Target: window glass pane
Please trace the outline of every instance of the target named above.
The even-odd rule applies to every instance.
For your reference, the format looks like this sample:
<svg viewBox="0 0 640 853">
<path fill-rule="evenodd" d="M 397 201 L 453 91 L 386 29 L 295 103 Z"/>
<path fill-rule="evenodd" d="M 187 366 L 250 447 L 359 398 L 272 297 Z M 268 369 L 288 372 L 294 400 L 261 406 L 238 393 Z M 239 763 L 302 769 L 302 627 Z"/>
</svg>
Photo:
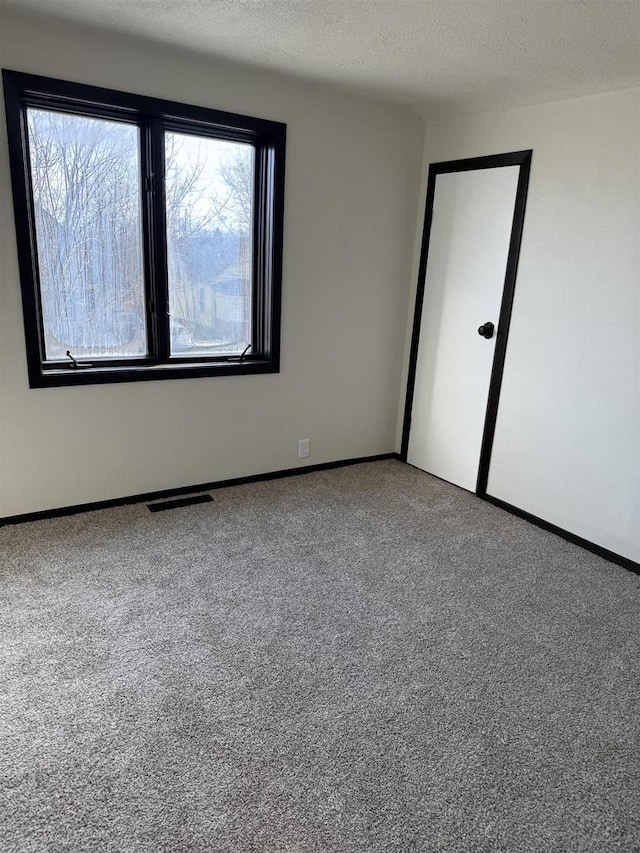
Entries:
<svg viewBox="0 0 640 853">
<path fill-rule="evenodd" d="M 28 127 L 46 355 L 47 360 L 65 359 L 67 350 L 76 358 L 96 360 L 101 358 L 142 356 L 147 353 L 142 242 L 139 129 L 129 124 L 28 108 Z"/>
<path fill-rule="evenodd" d="M 165 133 L 168 268 L 171 351 L 172 356 L 206 356 L 242 353 L 251 341 L 251 272 L 253 197 L 254 150 L 251 145 L 171 132 Z"/>
</svg>

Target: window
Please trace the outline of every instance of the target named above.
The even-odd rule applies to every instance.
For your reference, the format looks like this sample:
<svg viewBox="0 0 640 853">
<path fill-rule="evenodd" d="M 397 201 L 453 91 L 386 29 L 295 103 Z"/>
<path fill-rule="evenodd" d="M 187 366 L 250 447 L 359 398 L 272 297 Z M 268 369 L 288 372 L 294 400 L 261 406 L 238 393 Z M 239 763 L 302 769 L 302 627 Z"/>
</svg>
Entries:
<svg viewBox="0 0 640 853">
<path fill-rule="evenodd" d="M 4 87 L 30 383 L 32 387 L 219 375 L 276 372 L 279 368 L 280 306 L 285 139 L 286 128 L 283 124 L 4 70 Z"/>
</svg>

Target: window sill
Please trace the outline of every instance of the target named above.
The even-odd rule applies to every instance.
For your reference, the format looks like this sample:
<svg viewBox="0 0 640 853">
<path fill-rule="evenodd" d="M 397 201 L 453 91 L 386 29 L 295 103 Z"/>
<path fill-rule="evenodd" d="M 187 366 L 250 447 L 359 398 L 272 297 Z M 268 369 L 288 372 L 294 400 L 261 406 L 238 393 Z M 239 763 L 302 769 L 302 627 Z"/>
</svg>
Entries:
<svg viewBox="0 0 640 853">
<path fill-rule="evenodd" d="M 66 386 L 121 383 L 127 382 L 164 380 L 274 373 L 279 373 L 279 364 L 274 360 L 254 359 L 241 362 L 220 362 L 210 363 L 148 365 L 140 366 L 107 367 L 44 369 L 30 376 L 30 388 L 62 387 Z"/>
</svg>

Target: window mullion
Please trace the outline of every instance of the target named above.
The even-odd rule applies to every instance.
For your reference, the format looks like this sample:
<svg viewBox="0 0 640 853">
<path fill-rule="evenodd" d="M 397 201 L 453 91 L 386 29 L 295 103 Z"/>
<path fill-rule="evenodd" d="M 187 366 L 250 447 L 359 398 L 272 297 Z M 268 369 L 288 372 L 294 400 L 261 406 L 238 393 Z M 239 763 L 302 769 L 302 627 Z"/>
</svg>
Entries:
<svg viewBox="0 0 640 853">
<path fill-rule="evenodd" d="M 154 362 L 158 360 L 158 337 L 155 286 L 156 275 L 155 264 L 154 219 L 152 177 L 153 173 L 151 147 L 151 130 L 150 123 L 144 119 L 139 122 L 140 136 L 140 164 L 142 203 L 142 219 L 144 262 L 145 282 L 145 303 L 147 338 L 147 349 L 149 358 Z"/>
<path fill-rule="evenodd" d="M 150 190 L 149 195 L 152 211 L 150 236 L 152 245 L 153 265 L 153 286 L 154 320 L 156 339 L 156 352 L 158 360 L 162 363 L 169 361 L 170 351 L 170 329 L 167 258 L 166 209 L 165 186 L 165 156 L 164 127 L 161 119 L 152 119 L 149 124 L 150 146 L 150 162 L 151 170 L 148 177 Z"/>
</svg>

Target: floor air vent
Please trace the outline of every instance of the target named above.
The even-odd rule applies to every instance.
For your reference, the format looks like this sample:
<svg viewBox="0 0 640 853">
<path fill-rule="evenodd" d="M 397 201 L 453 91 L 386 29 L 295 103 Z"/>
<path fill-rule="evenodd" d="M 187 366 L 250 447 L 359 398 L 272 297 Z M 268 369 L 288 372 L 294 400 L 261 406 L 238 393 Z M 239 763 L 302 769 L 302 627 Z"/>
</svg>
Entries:
<svg viewBox="0 0 640 853">
<path fill-rule="evenodd" d="M 210 494 L 200 494 L 186 497 L 161 501 L 147 504 L 148 508 L 151 512 L 155 512 L 214 501 Z"/>
</svg>

